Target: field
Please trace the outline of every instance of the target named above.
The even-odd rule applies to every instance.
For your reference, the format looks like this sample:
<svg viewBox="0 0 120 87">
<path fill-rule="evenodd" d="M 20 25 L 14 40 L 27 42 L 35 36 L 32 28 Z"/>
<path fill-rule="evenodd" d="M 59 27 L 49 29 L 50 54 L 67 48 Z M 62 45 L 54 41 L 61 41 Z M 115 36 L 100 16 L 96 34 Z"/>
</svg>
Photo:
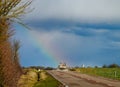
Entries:
<svg viewBox="0 0 120 87">
<path fill-rule="evenodd" d="M 120 68 L 79 68 L 75 70 L 78 71 L 81 73 L 83 73 L 96 76 L 100 76 L 113 79 L 120 80 Z"/>
</svg>

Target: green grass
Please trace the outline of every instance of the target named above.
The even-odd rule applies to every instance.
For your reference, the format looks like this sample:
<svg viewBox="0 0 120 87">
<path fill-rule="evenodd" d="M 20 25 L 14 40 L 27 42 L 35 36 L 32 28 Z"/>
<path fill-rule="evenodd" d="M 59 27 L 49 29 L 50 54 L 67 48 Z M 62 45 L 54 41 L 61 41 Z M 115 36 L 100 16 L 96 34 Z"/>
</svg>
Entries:
<svg viewBox="0 0 120 87">
<path fill-rule="evenodd" d="M 60 82 L 59 82 L 50 75 L 49 74 L 45 74 L 47 75 L 47 78 L 44 80 L 40 80 L 39 82 L 35 83 L 36 84 L 32 87 L 58 87 L 60 84 Z"/>
<path fill-rule="evenodd" d="M 108 78 L 120 80 L 120 68 L 80 68 L 80 72 L 83 73 L 96 76 L 100 76 Z M 115 73 L 116 73 L 116 74 L 115 75 Z"/>
</svg>

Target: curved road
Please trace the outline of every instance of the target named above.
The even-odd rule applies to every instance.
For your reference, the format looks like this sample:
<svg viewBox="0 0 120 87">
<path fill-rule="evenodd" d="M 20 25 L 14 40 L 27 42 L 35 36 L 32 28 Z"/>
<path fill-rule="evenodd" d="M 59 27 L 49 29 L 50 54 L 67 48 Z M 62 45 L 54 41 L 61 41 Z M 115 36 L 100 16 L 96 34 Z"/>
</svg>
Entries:
<svg viewBox="0 0 120 87">
<path fill-rule="evenodd" d="M 116 81 L 103 78 L 90 76 L 85 74 L 81 74 L 76 72 L 66 71 L 67 72 L 63 71 L 58 71 L 54 70 L 52 71 L 48 71 L 49 75 L 50 74 L 59 81 L 65 85 L 67 86 L 65 87 L 120 87 L 120 81 Z"/>
</svg>

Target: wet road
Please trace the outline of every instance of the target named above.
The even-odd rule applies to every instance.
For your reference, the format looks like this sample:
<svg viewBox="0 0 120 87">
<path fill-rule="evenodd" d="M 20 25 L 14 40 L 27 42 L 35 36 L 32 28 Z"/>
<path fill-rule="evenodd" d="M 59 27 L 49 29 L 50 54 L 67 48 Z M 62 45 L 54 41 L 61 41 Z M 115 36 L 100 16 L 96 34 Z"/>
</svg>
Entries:
<svg viewBox="0 0 120 87">
<path fill-rule="evenodd" d="M 65 85 L 68 85 L 65 87 L 120 87 L 120 82 L 118 81 L 111 81 L 106 79 L 100 78 L 95 77 L 87 75 L 74 72 L 66 71 L 67 72 L 63 71 L 57 71 L 53 70 L 55 71 L 48 71 L 48 73 L 49 73 L 55 78 L 61 82 Z"/>
</svg>

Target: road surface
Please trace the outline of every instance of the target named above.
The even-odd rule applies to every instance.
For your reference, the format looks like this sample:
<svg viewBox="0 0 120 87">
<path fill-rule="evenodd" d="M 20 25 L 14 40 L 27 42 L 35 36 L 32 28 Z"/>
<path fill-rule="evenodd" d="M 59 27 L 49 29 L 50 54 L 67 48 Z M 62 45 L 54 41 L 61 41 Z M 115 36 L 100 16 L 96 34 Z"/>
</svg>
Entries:
<svg viewBox="0 0 120 87">
<path fill-rule="evenodd" d="M 103 78 L 90 76 L 85 74 L 81 74 L 76 72 L 66 71 L 61 71 L 51 70 L 53 71 L 48 71 L 48 74 L 49 72 L 52 76 L 65 85 L 67 86 L 65 87 L 120 87 L 120 81 L 116 81 Z"/>
</svg>

